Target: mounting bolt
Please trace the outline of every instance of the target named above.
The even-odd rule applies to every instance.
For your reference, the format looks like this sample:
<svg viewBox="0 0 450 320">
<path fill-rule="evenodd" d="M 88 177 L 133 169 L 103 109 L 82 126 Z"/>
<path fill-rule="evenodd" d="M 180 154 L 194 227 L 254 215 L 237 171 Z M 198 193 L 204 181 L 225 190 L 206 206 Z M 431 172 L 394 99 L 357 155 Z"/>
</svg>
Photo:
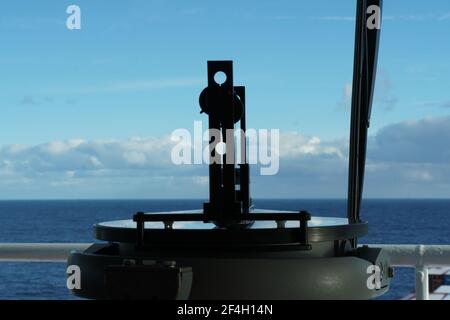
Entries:
<svg viewBox="0 0 450 320">
<path fill-rule="evenodd" d="M 164 221 L 163 224 L 164 222 L 164 226 L 166 230 L 172 230 L 173 228 L 173 223 L 175 222 L 171 221 Z"/>
<path fill-rule="evenodd" d="M 280 221 L 276 221 L 277 224 L 277 228 L 280 229 L 284 229 L 286 225 L 286 221 L 284 220 L 278 220 Z"/>
</svg>

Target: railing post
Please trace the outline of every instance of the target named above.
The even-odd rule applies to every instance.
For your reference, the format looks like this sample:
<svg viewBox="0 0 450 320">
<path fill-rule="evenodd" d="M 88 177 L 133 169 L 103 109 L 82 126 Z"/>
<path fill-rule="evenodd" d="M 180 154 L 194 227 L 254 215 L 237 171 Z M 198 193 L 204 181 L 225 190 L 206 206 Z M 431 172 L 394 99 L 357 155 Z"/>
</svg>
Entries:
<svg viewBox="0 0 450 320">
<path fill-rule="evenodd" d="M 416 300 L 429 300 L 429 290 L 428 271 L 428 267 L 426 266 L 417 266 L 415 271 L 416 289 Z"/>
</svg>

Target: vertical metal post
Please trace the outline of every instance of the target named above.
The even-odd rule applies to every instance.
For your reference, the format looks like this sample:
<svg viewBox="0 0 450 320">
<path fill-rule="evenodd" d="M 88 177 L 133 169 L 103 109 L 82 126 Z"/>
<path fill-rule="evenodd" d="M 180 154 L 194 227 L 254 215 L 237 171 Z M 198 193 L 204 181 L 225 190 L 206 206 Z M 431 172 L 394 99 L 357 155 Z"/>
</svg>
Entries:
<svg viewBox="0 0 450 320">
<path fill-rule="evenodd" d="M 367 134 L 370 123 L 370 119 L 376 75 L 380 30 L 376 28 L 369 28 L 367 23 L 369 15 L 368 9 L 372 6 L 377 6 L 381 10 L 382 4 L 382 0 L 357 0 L 355 43 L 355 50 L 352 93 L 351 125 L 350 132 L 349 165 L 348 190 L 348 204 L 347 215 L 350 223 L 356 223 L 360 221 L 360 209 L 363 190 L 367 143 Z M 353 239 L 353 245 L 356 246 L 356 239 Z"/>
<path fill-rule="evenodd" d="M 419 300 L 429 300 L 429 294 L 428 267 L 426 266 L 417 266 L 415 272 L 415 281 L 416 299 Z"/>
<path fill-rule="evenodd" d="M 366 0 L 357 0 L 355 40 L 354 66 L 353 75 L 352 98 L 351 120 L 350 127 L 350 139 L 349 162 L 348 195 L 348 204 L 347 208 L 348 212 L 348 218 L 350 223 L 355 223 L 357 214 L 358 203 L 358 199 L 357 195 L 359 194 L 358 185 L 358 147 L 360 143 L 360 138 L 359 133 L 360 129 L 361 105 L 361 87 L 363 67 L 364 37 L 364 27 L 365 11 Z"/>
</svg>

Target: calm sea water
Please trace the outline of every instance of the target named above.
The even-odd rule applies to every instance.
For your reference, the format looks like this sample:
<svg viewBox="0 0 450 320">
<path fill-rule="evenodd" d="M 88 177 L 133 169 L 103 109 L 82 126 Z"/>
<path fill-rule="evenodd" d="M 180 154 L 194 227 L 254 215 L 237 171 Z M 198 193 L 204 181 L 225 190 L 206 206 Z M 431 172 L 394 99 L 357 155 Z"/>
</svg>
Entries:
<svg viewBox="0 0 450 320">
<path fill-rule="evenodd" d="M 128 218 L 136 211 L 159 211 L 196 209 L 201 207 L 202 200 L 87 200 L 85 201 L 0 201 L 0 242 L 93 242 L 92 225 L 97 222 Z M 450 243 L 450 200 L 365 200 L 363 207 L 363 218 L 370 222 L 370 231 L 368 236 L 360 240 L 361 243 L 420 244 L 439 244 Z M 65 287 L 65 265 L 58 263 L 0 263 L 0 299 L 73 299 Z M 342 200 L 255 200 L 257 207 L 270 209 L 293 210 L 306 209 L 315 215 L 345 217 L 346 202 Z M 384 298 L 389 299 L 400 299 L 414 290 L 414 274 L 412 269 L 398 269 L 390 291 Z"/>
</svg>

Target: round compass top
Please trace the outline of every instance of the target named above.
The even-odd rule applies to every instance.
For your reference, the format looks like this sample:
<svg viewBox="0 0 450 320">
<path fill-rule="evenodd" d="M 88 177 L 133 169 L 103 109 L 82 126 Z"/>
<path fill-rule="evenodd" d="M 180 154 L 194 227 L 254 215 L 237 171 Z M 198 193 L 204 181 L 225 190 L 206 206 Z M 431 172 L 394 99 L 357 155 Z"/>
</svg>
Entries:
<svg viewBox="0 0 450 320">
<path fill-rule="evenodd" d="M 311 217 L 311 220 L 307 222 L 309 227 L 328 227 L 348 225 L 348 218 L 320 217 Z M 217 229 L 216 225 L 212 223 L 197 222 L 174 222 L 172 228 L 175 230 L 210 230 Z M 104 222 L 95 225 L 98 227 L 125 229 L 136 229 L 136 223 L 131 219 L 127 219 L 125 220 L 120 220 Z M 277 228 L 277 223 L 274 221 L 256 221 L 248 228 L 253 229 L 270 229 Z M 145 229 L 165 229 L 164 224 L 161 222 L 145 222 Z M 191 210 L 187 211 L 179 211 L 169 212 L 172 214 L 201 214 L 202 210 Z M 256 209 L 254 211 L 260 213 L 296 213 L 291 211 L 279 211 Z M 299 227 L 299 221 L 286 221 L 284 228 L 295 228 Z M 148 214 L 162 214 L 164 213 L 145 213 Z"/>
<path fill-rule="evenodd" d="M 244 243 L 271 244 L 290 244 L 298 241 L 299 231 L 299 221 L 288 221 L 281 224 L 274 221 L 256 221 L 247 228 L 227 229 L 218 228 L 214 223 L 194 222 L 186 222 L 175 222 L 168 228 L 161 222 L 144 222 L 144 231 L 146 242 L 156 245 L 198 244 L 202 243 L 223 245 Z M 316 242 L 351 239 L 367 234 L 368 228 L 367 223 L 349 224 L 347 218 L 319 217 L 312 217 L 308 224 L 308 242 Z M 129 243 L 134 243 L 137 237 L 136 224 L 132 219 L 103 222 L 94 225 L 94 234 L 97 239 L 107 241 Z M 254 212 L 275 214 L 290 213 L 296 213 L 289 211 L 279 211 L 254 209 Z M 203 210 L 182 211 L 170 212 L 170 214 L 201 214 Z M 146 213 L 150 214 L 165 214 L 163 213 Z"/>
</svg>

